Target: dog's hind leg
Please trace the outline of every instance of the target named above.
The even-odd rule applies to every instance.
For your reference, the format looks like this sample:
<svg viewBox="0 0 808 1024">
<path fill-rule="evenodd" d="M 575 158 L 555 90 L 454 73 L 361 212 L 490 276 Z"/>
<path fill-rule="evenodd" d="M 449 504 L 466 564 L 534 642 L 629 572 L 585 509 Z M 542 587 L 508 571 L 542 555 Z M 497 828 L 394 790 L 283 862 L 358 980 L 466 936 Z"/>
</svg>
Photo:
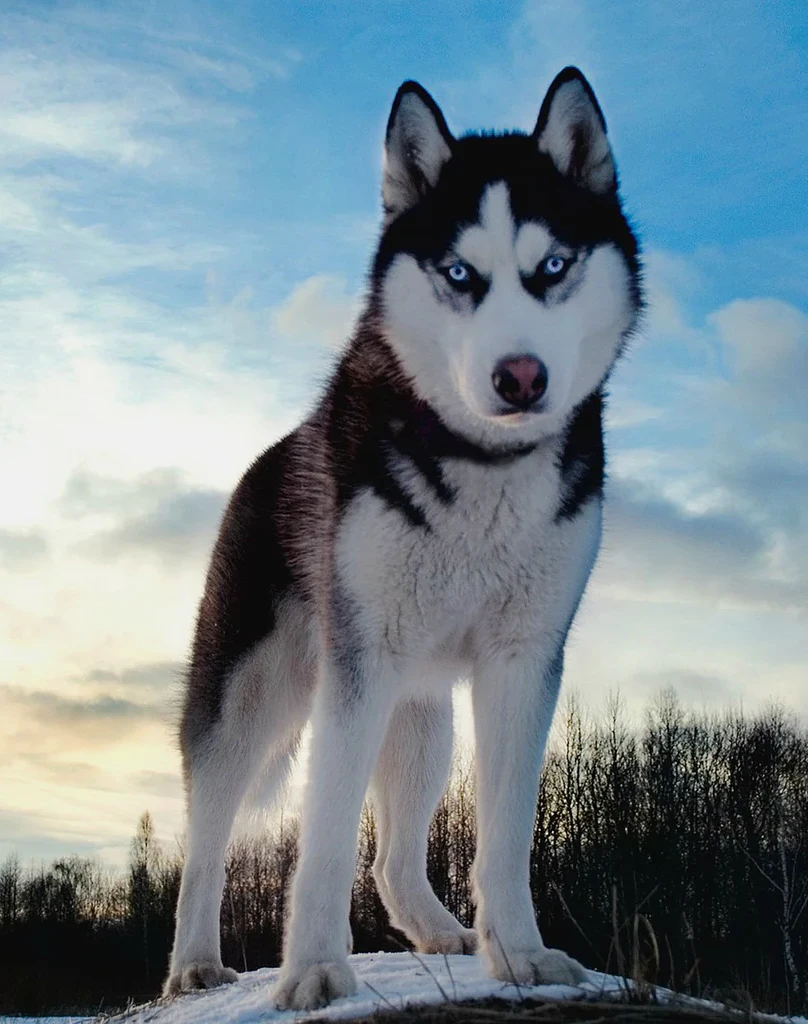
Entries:
<svg viewBox="0 0 808 1024">
<path fill-rule="evenodd" d="M 249 783 L 253 780 L 261 751 L 246 751 L 236 758 L 225 739 L 220 737 L 210 752 L 195 765 L 190 784 L 186 860 L 183 872 L 177 911 L 177 928 L 169 975 L 163 994 L 172 995 L 189 990 L 212 987 L 237 979 L 237 971 L 222 965 L 220 950 L 220 907 L 225 881 L 225 852 L 235 817 Z M 278 780 L 278 786 L 288 773 L 296 746 L 296 738 L 272 756 L 266 766 Z"/>
<path fill-rule="evenodd" d="M 211 987 L 237 979 L 236 971 L 222 965 L 220 950 L 220 906 L 225 880 L 225 853 L 235 816 L 247 790 L 262 768 L 263 790 L 279 791 L 288 775 L 301 731 L 308 717 L 313 683 L 313 665 L 289 636 L 289 623 L 280 622 L 273 635 L 229 675 L 219 717 L 202 728 L 194 726 L 187 708 L 182 733 L 188 799 L 187 847 L 177 912 L 177 925 L 169 975 L 163 993 L 170 996 L 188 990 Z M 299 633 L 306 633 L 305 624 L 296 623 Z"/>
<path fill-rule="evenodd" d="M 428 832 L 432 816 L 446 785 L 452 754 L 452 712 L 451 697 L 410 698 L 400 703 L 393 714 L 372 782 L 372 794 L 378 822 L 379 842 L 374 873 L 380 895 L 394 926 L 404 932 L 421 953 L 473 953 L 476 947 L 476 932 L 462 926 L 440 902 L 430 886 L 426 871 Z"/>
</svg>

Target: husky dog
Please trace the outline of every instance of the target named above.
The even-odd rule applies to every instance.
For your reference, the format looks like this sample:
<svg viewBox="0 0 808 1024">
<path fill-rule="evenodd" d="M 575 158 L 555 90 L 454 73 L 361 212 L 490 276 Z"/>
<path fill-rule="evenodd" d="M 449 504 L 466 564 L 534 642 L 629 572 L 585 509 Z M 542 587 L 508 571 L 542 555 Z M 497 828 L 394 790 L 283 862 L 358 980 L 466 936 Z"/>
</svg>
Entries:
<svg viewBox="0 0 808 1024">
<path fill-rule="evenodd" d="M 452 136 L 436 103 L 420 85 L 406 81 L 396 95 L 386 132 L 383 180 L 384 221 L 370 276 L 367 304 L 314 412 L 297 429 L 264 452 L 243 476 L 225 512 L 200 605 L 180 732 L 188 805 L 188 841 L 167 994 L 235 980 L 220 958 L 219 917 L 226 845 L 239 804 L 258 778 L 278 788 L 285 782 L 305 724 L 312 722 L 311 761 L 276 1006 L 314 1008 L 357 990 L 349 962 L 349 910 L 359 816 L 368 789 L 380 831 L 374 878 L 391 920 L 421 952 L 472 953 L 478 944 L 492 977 L 520 983 L 577 983 L 585 974 L 576 960 L 543 944 L 531 898 L 529 860 L 540 766 L 560 684 L 565 640 L 599 548 L 604 470 L 602 423 L 604 384 L 638 318 L 642 299 L 637 242 L 620 208 L 615 167 L 601 110 L 581 71 L 569 67 L 555 77 L 532 132 Z M 452 739 L 451 689 L 458 678 L 470 678 L 475 728 L 478 841 L 474 866 L 475 930 L 465 928 L 440 904 L 426 878 L 428 824 L 447 780 Z"/>
</svg>

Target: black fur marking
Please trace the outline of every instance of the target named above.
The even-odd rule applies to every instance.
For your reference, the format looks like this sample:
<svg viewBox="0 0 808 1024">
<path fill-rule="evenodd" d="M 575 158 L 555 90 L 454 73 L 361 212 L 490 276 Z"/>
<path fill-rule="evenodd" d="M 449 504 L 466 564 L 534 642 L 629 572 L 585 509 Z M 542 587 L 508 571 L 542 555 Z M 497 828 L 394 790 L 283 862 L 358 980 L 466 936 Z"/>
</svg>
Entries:
<svg viewBox="0 0 808 1024">
<path fill-rule="evenodd" d="M 440 267 L 436 269 L 446 281 L 454 293 L 458 295 L 468 295 L 472 298 L 475 307 L 479 306 L 487 294 L 490 288 L 490 279 L 482 275 L 470 264 L 465 261 L 455 259 L 450 266 L 461 262 L 469 274 L 468 281 L 461 283 L 454 282 L 450 276 L 448 267 Z"/>
<path fill-rule="evenodd" d="M 396 478 L 394 463 L 391 457 L 389 442 L 381 442 L 379 449 L 379 472 L 375 473 L 370 477 L 369 482 L 375 493 L 391 507 L 400 511 L 413 526 L 429 528 L 425 513 L 419 506 L 415 504 Z"/>
<path fill-rule="evenodd" d="M 279 602 L 295 580 L 280 533 L 279 498 L 283 479 L 287 475 L 294 435 L 290 435 L 263 453 L 243 476 L 224 513 L 208 572 L 204 595 L 200 604 L 187 680 L 182 728 L 183 748 L 189 752 L 220 714 L 226 676 L 241 658 L 274 628 Z"/>
<path fill-rule="evenodd" d="M 454 286 L 447 276 L 443 268 L 433 266 L 430 260 L 421 260 L 419 266 L 429 276 L 435 298 L 439 302 L 450 303 L 455 310 L 459 312 L 467 311 L 471 307 L 475 309 L 481 304 L 490 289 L 490 279 L 479 274 L 470 265 L 471 280 L 468 286 L 461 288 Z"/>
<path fill-rule="evenodd" d="M 325 432 L 329 457 L 329 471 L 337 482 L 337 510 L 343 510 L 358 491 L 367 486 L 392 508 L 398 510 L 412 525 L 429 529 L 425 512 L 407 493 L 396 477 L 392 453 L 409 460 L 442 503 L 448 505 L 456 498 L 452 489 L 445 481 L 441 461 L 448 458 L 467 460 L 482 465 L 501 465 L 534 451 L 537 445 L 527 444 L 506 448 L 486 449 L 449 430 L 430 406 L 417 397 L 394 354 L 377 333 L 374 312 L 372 308 L 360 322 L 355 339 L 341 361 L 312 423 Z"/>
<path fill-rule="evenodd" d="M 598 390 L 577 407 L 566 430 L 557 466 L 561 473 L 563 490 L 561 503 L 555 517 L 556 522 L 574 518 L 585 504 L 591 499 L 602 495 L 605 473 L 605 455 L 602 426 L 603 394 Z"/>
<path fill-rule="evenodd" d="M 445 505 L 451 505 L 456 497 L 455 489 L 445 482 L 441 464 L 422 442 L 418 435 L 416 425 L 412 422 L 408 422 L 403 428 L 396 432 L 393 443 L 398 451 L 410 460 L 434 491 L 437 498 Z"/>
<path fill-rule="evenodd" d="M 591 254 L 591 250 L 584 249 L 572 256 L 566 256 L 568 263 L 563 272 L 556 275 L 549 275 L 543 269 L 544 261 L 540 262 L 535 271 L 531 275 L 520 274 L 521 284 L 529 294 L 542 301 L 550 292 L 551 298 L 565 300 L 576 290 L 576 274 L 573 275 L 573 283 L 570 287 L 569 274 L 575 269 L 580 273 L 581 266 L 585 264 Z"/>
<path fill-rule="evenodd" d="M 440 459 L 451 458 L 471 461 L 478 464 L 499 465 L 512 461 L 535 450 L 536 445 L 528 444 L 509 449 L 490 451 L 473 444 L 445 427 L 431 408 L 424 403 L 418 403 L 404 427 L 393 433 L 385 443 L 411 462 L 434 492 L 438 500 L 448 506 L 456 500 L 456 490 L 445 481 Z M 394 470 L 390 463 L 385 459 L 385 474 L 374 478 L 371 483 L 375 492 L 392 506 L 400 509 L 413 525 L 429 527 L 425 514 L 406 494 L 393 476 Z"/>
<path fill-rule="evenodd" d="M 377 291 L 388 267 L 399 253 L 409 254 L 423 265 L 438 266 L 452 257 L 454 243 L 464 229 L 479 222 L 480 199 L 487 185 L 504 180 L 509 188 L 511 211 L 517 225 L 529 221 L 545 223 L 555 238 L 573 251 L 590 250 L 602 244 L 612 244 L 622 253 L 631 277 L 635 302 L 640 303 L 638 243 L 621 209 L 617 192 L 595 193 L 558 171 L 549 155 L 539 152 L 535 137 L 515 132 L 498 135 L 467 135 L 455 142 L 452 156 L 442 168 L 437 184 L 417 203 L 403 212 L 388 225 L 380 240 L 371 274 L 371 286 Z"/>
<path fill-rule="evenodd" d="M 411 428 L 418 443 L 436 459 L 451 458 L 468 461 L 481 465 L 504 465 L 534 451 L 537 446 L 534 442 L 508 447 L 483 448 L 446 427 L 432 408 L 424 402 L 417 402 L 411 421 Z"/>
<path fill-rule="evenodd" d="M 471 285 L 466 293 L 471 299 L 475 310 L 483 302 L 490 289 L 490 280 L 473 270 Z"/>
<path fill-rule="evenodd" d="M 313 426 L 322 434 L 327 447 L 328 471 L 335 481 L 337 511 L 343 511 L 356 493 L 367 486 L 390 507 L 397 510 L 414 526 L 428 528 L 424 512 L 405 491 L 396 478 L 394 457 L 398 450 L 395 423 L 407 422 L 413 398 L 396 360 L 384 344 L 380 342 L 368 317 L 360 325 L 357 337 L 341 361 L 313 421 Z"/>
</svg>

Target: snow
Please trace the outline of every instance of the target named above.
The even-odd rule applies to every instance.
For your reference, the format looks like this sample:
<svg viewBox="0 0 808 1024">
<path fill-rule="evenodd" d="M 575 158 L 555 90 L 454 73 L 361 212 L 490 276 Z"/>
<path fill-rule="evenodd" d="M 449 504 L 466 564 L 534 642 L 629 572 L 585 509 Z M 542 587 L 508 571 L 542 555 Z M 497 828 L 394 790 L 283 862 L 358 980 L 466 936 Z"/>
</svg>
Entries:
<svg viewBox="0 0 808 1024">
<path fill-rule="evenodd" d="M 187 994 L 169 1002 L 153 1004 L 127 1016 L 126 1024 L 264 1024 L 271 1021 L 344 1020 L 367 1016 L 382 1010 L 400 1009 L 409 1006 L 494 997 L 515 1000 L 529 997 L 547 1000 L 597 998 L 625 990 L 626 983 L 622 979 L 592 971 L 586 984 L 579 987 L 552 985 L 529 987 L 503 983 L 487 978 L 482 960 L 475 956 L 398 953 L 353 954 L 349 959 L 357 975 L 358 991 L 355 996 L 341 999 L 322 1009 L 308 1012 L 275 1010 L 270 995 L 280 969 L 264 969 L 242 974 L 237 983 L 207 992 Z"/>
</svg>

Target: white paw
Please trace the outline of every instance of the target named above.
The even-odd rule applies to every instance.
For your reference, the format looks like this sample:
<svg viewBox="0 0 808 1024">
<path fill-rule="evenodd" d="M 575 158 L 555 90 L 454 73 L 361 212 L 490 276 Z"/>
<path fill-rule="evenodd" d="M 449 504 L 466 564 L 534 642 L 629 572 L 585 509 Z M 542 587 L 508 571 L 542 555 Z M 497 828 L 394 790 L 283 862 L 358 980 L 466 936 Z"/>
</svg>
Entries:
<svg viewBox="0 0 808 1024">
<path fill-rule="evenodd" d="M 427 937 L 417 940 L 416 945 L 417 951 L 421 953 L 456 954 L 475 954 L 478 943 L 476 931 L 458 926 L 458 931 L 445 930 L 432 933 Z"/>
<path fill-rule="evenodd" d="M 209 989 L 237 981 L 239 975 L 235 970 L 225 967 L 220 963 L 210 962 L 195 962 L 172 972 L 167 979 L 163 988 L 163 996 L 175 996 L 185 992 L 203 989 Z"/>
<path fill-rule="evenodd" d="M 273 1001 L 278 1009 L 310 1010 L 322 1007 L 337 999 L 355 994 L 358 989 L 354 973 L 345 960 L 309 964 L 288 966 L 283 965 L 280 978 L 273 992 Z"/>
<path fill-rule="evenodd" d="M 574 986 L 586 981 L 588 977 L 587 971 L 581 964 L 560 950 L 544 948 L 526 951 L 488 948 L 487 952 L 491 975 L 501 981 L 525 985 L 560 984 Z"/>
</svg>

